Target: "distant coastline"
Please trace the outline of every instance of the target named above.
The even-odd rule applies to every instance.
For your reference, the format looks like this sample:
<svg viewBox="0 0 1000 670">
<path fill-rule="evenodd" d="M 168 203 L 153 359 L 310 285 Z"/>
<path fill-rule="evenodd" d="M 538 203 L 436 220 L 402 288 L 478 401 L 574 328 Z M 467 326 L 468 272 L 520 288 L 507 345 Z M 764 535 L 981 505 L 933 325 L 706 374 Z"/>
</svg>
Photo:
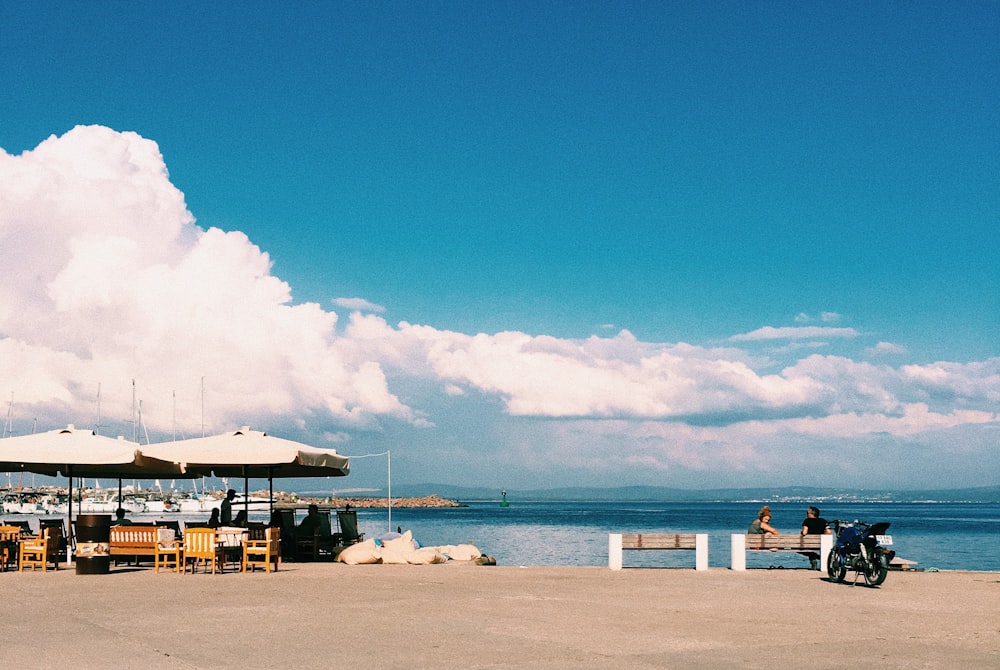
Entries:
<svg viewBox="0 0 1000 670">
<path fill-rule="evenodd" d="M 546 489 L 516 489 L 506 486 L 507 499 L 514 503 L 518 501 L 552 502 L 576 501 L 585 502 L 736 502 L 759 503 L 788 502 L 843 503 L 861 502 L 873 503 L 1000 503 L 1000 485 L 979 487 L 942 489 L 893 489 L 786 486 L 713 489 L 686 489 L 653 486 L 597 487 L 573 487 Z M 403 496 L 420 496 L 434 493 L 448 499 L 464 501 L 500 501 L 500 489 L 463 487 L 439 484 L 394 485 L 393 490 Z"/>
<path fill-rule="evenodd" d="M 361 509 L 376 508 L 388 508 L 389 504 L 388 498 L 368 497 L 347 497 L 319 498 L 292 496 L 287 496 L 278 499 L 274 505 L 276 509 L 303 509 L 314 503 L 321 509 L 342 509 L 348 506 Z M 456 508 L 466 506 L 458 501 L 447 499 L 435 494 L 425 496 L 392 498 L 391 503 L 393 508 Z"/>
</svg>

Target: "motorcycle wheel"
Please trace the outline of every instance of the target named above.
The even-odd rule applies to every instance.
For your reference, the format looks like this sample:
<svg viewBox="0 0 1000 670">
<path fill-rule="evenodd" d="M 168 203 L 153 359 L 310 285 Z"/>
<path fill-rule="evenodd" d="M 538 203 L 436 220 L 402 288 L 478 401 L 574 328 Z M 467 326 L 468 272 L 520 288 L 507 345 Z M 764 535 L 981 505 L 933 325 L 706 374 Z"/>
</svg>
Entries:
<svg viewBox="0 0 1000 670">
<path fill-rule="evenodd" d="M 871 557 L 865 561 L 864 572 L 864 576 L 866 581 L 869 586 L 879 586 L 885 581 L 888 571 L 888 560 L 884 552 L 881 548 L 876 548 Z"/>
<path fill-rule="evenodd" d="M 843 582 L 845 578 L 847 570 L 842 557 L 835 550 L 829 552 L 827 564 L 827 571 L 829 579 L 839 582 Z"/>
</svg>

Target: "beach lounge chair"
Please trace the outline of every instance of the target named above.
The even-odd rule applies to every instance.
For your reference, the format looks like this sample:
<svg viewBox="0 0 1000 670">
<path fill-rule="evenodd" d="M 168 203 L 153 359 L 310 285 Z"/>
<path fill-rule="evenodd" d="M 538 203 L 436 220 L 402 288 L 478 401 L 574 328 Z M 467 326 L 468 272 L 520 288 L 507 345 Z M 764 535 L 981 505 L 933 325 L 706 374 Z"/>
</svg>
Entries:
<svg viewBox="0 0 1000 670">
<path fill-rule="evenodd" d="M 278 510 L 281 521 L 281 534 L 282 556 L 284 560 L 294 559 L 296 552 L 296 529 L 295 512 L 291 509 L 283 509 Z"/>
<path fill-rule="evenodd" d="M 347 546 L 361 542 L 364 538 L 364 534 L 358 532 L 357 512 L 354 510 L 337 511 L 338 522 L 340 529 L 337 539 L 339 545 Z"/>
<path fill-rule="evenodd" d="M 32 534 L 31 528 L 29 522 L 25 520 L 8 520 L 10 519 L 4 521 L 4 525 L 9 526 L 15 526 L 21 529 L 23 535 L 28 535 Z"/>
<path fill-rule="evenodd" d="M 297 528 L 296 541 L 296 559 L 302 561 L 316 561 L 324 559 L 332 560 L 334 556 L 334 548 L 338 543 L 338 536 L 332 532 L 330 510 L 320 510 L 318 523 L 313 530 L 312 536 L 301 536 L 302 530 Z"/>
<path fill-rule="evenodd" d="M 281 557 L 281 546 L 280 542 L 281 530 L 275 527 L 267 527 L 263 528 L 250 528 L 248 537 L 243 547 L 242 572 L 247 572 L 248 566 L 252 572 L 258 566 L 263 566 L 266 572 L 271 572 L 271 563 L 274 563 L 274 571 L 278 570 Z"/>
<path fill-rule="evenodd" d="M 214 575 L 217 567 L 224 572 L 225 560 L 224 547 L 218 543 L 215 529 L 207 528 L 185 528 L 183 553 L 184 569 L 186 573 L 188 561 L 191 561 L 193 575 L 198 564 L 205 563 L 207 572 L 208 566 L 211 565 L 211 570 Z"/>
</svg>

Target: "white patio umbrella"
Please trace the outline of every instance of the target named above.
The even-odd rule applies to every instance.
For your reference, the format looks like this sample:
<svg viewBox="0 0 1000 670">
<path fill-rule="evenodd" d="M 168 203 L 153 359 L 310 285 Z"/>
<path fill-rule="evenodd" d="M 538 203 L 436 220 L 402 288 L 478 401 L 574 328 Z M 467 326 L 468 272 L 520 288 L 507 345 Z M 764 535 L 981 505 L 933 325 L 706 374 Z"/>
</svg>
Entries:
<svg viewBox="0 0 1000 670">
<path fill-rule="evenodd" d="M 183 468 L 174 462 L 164 461 L 146 454 L 138 444 L 124 439 L 98 435 L 92 430 L 78 429 L 70 425 L 64 429 L 0 439 L 0 471 L 14 472 L 21 471 L 53 476 L 108 477 L 126 477 L 145 478 L 185 476 Z"/>
<path fill-rule="evenodd" d="M 245 491 L 250 477 L 268 478 L 273 505 L 273 478 L 303 477 L 348 476 L 350 470 L 349 459 L 332 449 L 324 449 L 269 435 L 265 432 L 252 430 L 247 426 L 239 430 L 211 436 L 151 444 L 143 448 L 143 454 L 166 461 L 179 463 L 188 475 L 195 474 L 220 477 L 241 476 L 245 479 Z"/>
<path fill-rule="evenodd" d="M 53 476 L 66 476 L 69 480 L 69 500 L 68 515 L 70 528 L 72 532 L 73 477 L 114 477 L 120 480 L 124 477 L 144 478 L 189 476 L 179 464 L 149 456 L 134 442 L 97 435 L 93 430 L 78 429 L 71 425 L 64 429 L 0 439 L 0 471 L 12 472 L 21 471 Z"/>
</svg>

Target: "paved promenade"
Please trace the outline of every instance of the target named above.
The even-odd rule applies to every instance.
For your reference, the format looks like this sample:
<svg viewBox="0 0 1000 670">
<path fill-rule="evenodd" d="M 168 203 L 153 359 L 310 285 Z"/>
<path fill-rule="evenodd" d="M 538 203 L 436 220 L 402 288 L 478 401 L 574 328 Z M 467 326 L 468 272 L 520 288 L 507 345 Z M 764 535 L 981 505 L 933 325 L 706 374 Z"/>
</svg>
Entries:
<svg viewBox="0 0 1000 670">
<path fill-rule="evenodd" d="M 115 668 L 412 668 L 416 669 L 525 668 L 839 668 L 864 666 L 882 668 L 1000 668 L 1000 573 L 891 573 L 880 589 L 829 583 L 820 573 L 803 570 L 752 570 L 741 574 L 727 570 L 645 569 L 488 567 L 457 564 L 422 566 L 311 564 L 287 564 L 276 574 L 175 575 L 120 567 L 108 575 L 76 575 L 72 568 L 48 573 L 1 573 L 0 584 L 4 611 L 0 621 L 0 655 L 4 667 Z"/>
</svg>

